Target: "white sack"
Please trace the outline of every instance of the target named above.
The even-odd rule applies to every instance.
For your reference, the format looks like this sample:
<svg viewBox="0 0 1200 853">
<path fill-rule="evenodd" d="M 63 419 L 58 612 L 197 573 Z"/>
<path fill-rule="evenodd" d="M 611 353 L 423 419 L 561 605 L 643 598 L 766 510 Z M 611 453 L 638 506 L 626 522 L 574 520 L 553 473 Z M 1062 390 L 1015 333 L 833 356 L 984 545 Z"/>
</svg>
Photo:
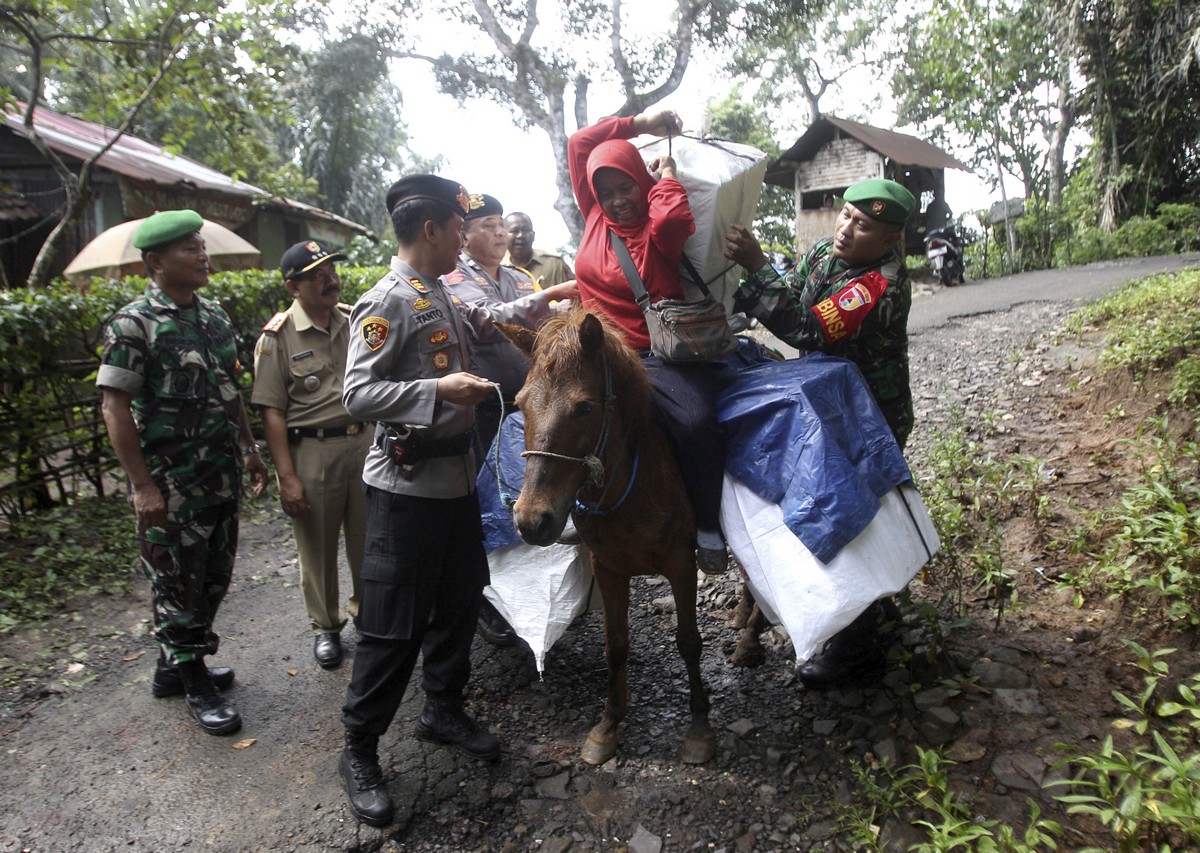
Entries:
<svg viewBox="0 0 1200 853">
<path fill-rule="evenodd" d="M 881 508 L 864 531 L 841 550 L 829 564 L 821 563 L 785 525 L 781 508 L 762 499 L 734 477 L 725 474 L 721 512 L 722 525 L 732 552 L 746 571 L 753 594 L 768 619 L 788 631 L 799 666 L 819 651 L 824 642 L 848 625 L 876 599 L 899 592 L 940 547 L 939 538 L 916 489 L 908 484 L 895 488 L 881 499 Z"/>
<path fill-rule="evenodd" d="M 543 672 L 545 655 L 576 617 L 588 609 L 592 586 L 592 577 L 587 549 L 580 545 L 555 544 L 539 547 L 519 543 L 498 548 L 488 554 L 491 584 L 484 589 L 485 596 L 509 623 L 517 635 L 529 645 L 534 654 L 539 674 Z"/>
<path fill-rule="evenodd" d="M 703 277 L 714 297 L 724 302 L 728 312 L 732 313 L 732 300 L 741 276 L 741 268 L 724 257 L 725 233 L 731 223 L 738 222 L 749 227 L 753 224 L 767 166 L 767 154 L 751 146 L 720 140 L 705 140 L 674 136 L 670 142 L 671 154 L 676 162 L 678 179 L 687 191 L 696 229 L 685 245 L 686 254 Z M 646 162 L 668 154 L 668 140 L 658 139 L 639 149 Z"/>
</svg>

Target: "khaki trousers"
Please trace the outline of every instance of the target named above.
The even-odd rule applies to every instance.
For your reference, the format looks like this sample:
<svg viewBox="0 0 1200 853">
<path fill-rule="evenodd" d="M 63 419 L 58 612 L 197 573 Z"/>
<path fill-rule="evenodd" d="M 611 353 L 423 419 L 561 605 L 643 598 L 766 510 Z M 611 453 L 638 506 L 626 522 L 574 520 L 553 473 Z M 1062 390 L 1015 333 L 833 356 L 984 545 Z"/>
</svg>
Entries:
<svg viewBox="0 0 1200 853">
<path fill-rule="evenodd" d="M 304 438 L 290 446 L 295 471 L 305 488 L 312 509 L 306 517 L 291 519 L 298 553 L 302 593 L 314 634 L 337 632 L 345 625 L 346 617 L 340 607 L 338 576 L 338 552 L 339 534 L 344 532 L 345 548 L 353 586 L 346 609 L 350 617 L 357 617 L 361 590 L 361 570 L 365 540 L 366 508 L 362 474 L 364 460 L 371 443 L 373 430 L 367 428 L 356 435 L 324 439 Z"/>
</svg>

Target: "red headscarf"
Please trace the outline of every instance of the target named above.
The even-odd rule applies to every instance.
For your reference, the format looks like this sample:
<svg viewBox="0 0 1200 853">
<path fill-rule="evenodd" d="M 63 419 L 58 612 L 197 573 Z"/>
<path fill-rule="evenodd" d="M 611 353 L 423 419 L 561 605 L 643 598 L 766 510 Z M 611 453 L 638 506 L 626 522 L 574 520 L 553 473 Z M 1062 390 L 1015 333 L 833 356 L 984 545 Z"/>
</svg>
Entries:
<svg viewBox="0 0 1200 853">
<path fill-rule="evenodd" d="M 649 195 L 656 183 L 637 149 L 626 139 L 611 139 L 598 144 L 588 156 L 586 169 L 588 181 L 594 196 L 598 198 L 595 182 L 596 173 L 601 169 L 608 168 L 616 169 L 632 178 L 641 188 L 643 213 L 637 220 L 621 224 L 615 222 L 602 213 L 606 226 L 614 230 L 623 237 L 640 231 L 644 228 L 649 209 Z"/>
<path fill-rule="evenodd" d="M 653 300 L 682 296 L 678 270 L 683 246 L 695 227 L 685 190 L 676 179 L 654 180 L 636 148 L 627 139 L 634 136 L 633 119 L 612 117 L 575 132 L 567 144 L 573 189 L 586 225 L 574 268 L 583 304 L 600 308 L 619 326 L 629 344 L 640 351 L 650 349 L 645 320 L 610 244 L 609 229 L 623 238 Z M 594 175 L 601 168 L 614 168 L 630 176 L 641 187 L 647 214 L 633 222 L 615 224 L 604 214 L 595 194 Z"/>
</svg>

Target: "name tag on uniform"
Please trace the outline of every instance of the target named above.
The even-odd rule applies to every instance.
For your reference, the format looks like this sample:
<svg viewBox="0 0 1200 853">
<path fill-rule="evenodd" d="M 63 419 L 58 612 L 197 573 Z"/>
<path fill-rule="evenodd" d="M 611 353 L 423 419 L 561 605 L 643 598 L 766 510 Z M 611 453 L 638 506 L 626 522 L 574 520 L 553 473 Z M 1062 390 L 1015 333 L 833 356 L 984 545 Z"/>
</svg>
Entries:
<svg viewBox="0 0 1200 853">
<path fill-rule="evenodd" d="M 291 356 L 291 361 L 296 362 L 302 360 L 306 358 L 314 355 L 314 351 L 310 349 L 295 354 Z"/>
</svg>

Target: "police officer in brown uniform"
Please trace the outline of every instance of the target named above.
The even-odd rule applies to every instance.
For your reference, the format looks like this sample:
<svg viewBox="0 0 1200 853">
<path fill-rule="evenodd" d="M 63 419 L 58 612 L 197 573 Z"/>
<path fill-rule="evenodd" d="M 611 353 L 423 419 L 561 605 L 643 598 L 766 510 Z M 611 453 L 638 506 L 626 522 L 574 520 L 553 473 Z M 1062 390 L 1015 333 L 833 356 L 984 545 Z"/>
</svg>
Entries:
<svg viewBox="0 0 1200 853">
<path fill-rule="evenodd" d="M 255 349 L 255 381 L 251 401 L 261 409 L 268 445 L 276 470 L 282 507 L 292 520 L 299 559 L 302 594 L 315 637 L 313 653 L 318 664 L 326 669 L 340 666 L 343 655 L 339 634 L 347 619 L 340 607 L 338 575 L 338 534 L 343 533 L 353 589 L 346 608 L 351 617 L 356 617 L 361 589 L 360 575 L 365 535 L 365 500 L 361 484 L 361 470 L 371 439 L 369 425 L 350 416 L 342 404 L 343 383 L 349 339 L 348 306 L 338 302 L 342 286 L 334 263 L 347 257 L 312 239 L 289 247 L 280 261 L 284 285 L 294 299 L 289 309 L 273 316 L 264 327 Z"/>
<path fill-rule="evenodd" d="M 389 273 L 356 302 L 350 320 L 350 340 L 343 401 L 352 417 L 378 421 L 363 470 L 367 501 L 367 532 L 358 623 L 360 636 L 342 715 L 346 741 L 338 767 L 352 813 L 363 823 L 383 827 L 393 819 L 393 805 L 377 758 L 378 738 L 387 731 L 402 700 L 419 655 L 422 659 L 422 684 L 427 701 L 414 731 L 420 740 L 453 745 L 471 757 L 492 760 L 500 754 L 498 739 L 463 710 L 463 692 L 470 674 L 470 650 L 483 589 L 489 579 L 475 479 L 476 469 L 471 435 L 476 406 L 495 391 L 493 384 L 474 373 L 472 339 L 488 340 L 498 334 L 494 322 L 513 322 L 531 327 L 549 314 L 548 301 L 574 296 L 574 286 L 562 285 L 491 309 L 468 305 L 445 288 L 439 278 L 454 270 L 462 240 L 463 215 L 468 211 L 467 194 L 459 184 L 433 175 L 411 175 L 395 183 L 386 196 L 398 245 Z"/>
</svg>

